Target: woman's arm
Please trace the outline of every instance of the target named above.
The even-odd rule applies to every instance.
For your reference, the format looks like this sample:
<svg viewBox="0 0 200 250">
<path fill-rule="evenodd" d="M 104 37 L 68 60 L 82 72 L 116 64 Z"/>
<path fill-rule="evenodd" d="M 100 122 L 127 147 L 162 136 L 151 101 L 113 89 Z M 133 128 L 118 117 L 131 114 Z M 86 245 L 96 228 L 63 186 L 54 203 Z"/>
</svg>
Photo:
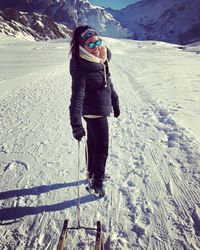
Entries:
<svg viewBox="0 0 200 250">
<path fill-rule="evenodd" d="M 110 85 L 111 87 L 111 96 L 112 104 L 114 112 L 114 116 L 117 117 L 120 115 L 119 100 L 119 98 L 117 92 L 116 92 L 112 83 L 112 81 Z M 108 61 L 110 61 L 112 56 L 111 52 L 109 48 L 107 48 L 107 57 Z"/>
<path fill-rule="evenodd" d="M 117 118 L 120 114 L 119 99 L 119 98 L 115 90 L 114 89 L 112 82 L 111 85 L 111 97 L 114 114 L 114 118 L 115 117 Z"/>
<path fill-rule="evenodd" d="M 82 119 L 81 121 L 82 113 L 82 109 L 85 93 L 85 75 L 81 72 L 78 71 L 71 58 L 70 65 L 70 73 L 72 77 L 72 89 L 71 87 L 72 92 L 71 96 L 69 109 L 70 113 L 70 122 L 71 126 L 83 125 L 82 124 Z"/>
<path fill-rule="evenodd" d="M 119 98 L 117 92 L 116 92 L 112 83 L 112 81 L 110 85 L 111 87 L 111 94 L 112 106 L 114 107 L 119 106 Z"/>
</svg>

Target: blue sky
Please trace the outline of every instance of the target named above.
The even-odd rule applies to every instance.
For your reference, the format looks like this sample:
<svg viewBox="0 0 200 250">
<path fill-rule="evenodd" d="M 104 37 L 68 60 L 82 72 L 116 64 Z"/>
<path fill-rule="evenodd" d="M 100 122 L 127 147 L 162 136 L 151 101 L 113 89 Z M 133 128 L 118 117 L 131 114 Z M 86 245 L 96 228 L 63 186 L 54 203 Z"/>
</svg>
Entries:
<svg viewBox="0 0 200 250">
<path fill-rule="evenodd" d="M 113 9 L 120 9 L 127 6 L 127 5 L 138 2 L 140 0 L 90 0 L 91 3 L 95 5 L 98 5 L 107 7 L 111 7 Z"/>
</svg>

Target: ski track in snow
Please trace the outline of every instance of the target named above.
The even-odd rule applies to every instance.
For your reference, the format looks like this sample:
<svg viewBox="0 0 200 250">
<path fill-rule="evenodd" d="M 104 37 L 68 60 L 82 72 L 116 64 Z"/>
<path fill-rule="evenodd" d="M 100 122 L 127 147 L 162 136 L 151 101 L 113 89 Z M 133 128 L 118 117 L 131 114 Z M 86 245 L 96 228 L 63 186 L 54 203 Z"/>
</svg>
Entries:
<svg viewBox="0 0 200 250">
<path fill-rule="evenodd" d="M 170 113 L 159 100 L 154 100 L 145 89 L 134 78 L 131 62 L 125 66 L 120 61 L 120 55 L 114 55 L 112 62 L 112 78 L 120 97 L 121 115 L 119 119 L 109 118 L 110 130 L 110 150 L 107 166 L 107 171 L 111 176 L 106 185 L 107 194 L 103 199 L 97 200 L 85 192 L 85 169 L 84 154 L 85 138 L 81 143 L 81 171 L 80 175 L 81 209 L 81 224 L 90 227 L 95 227 L 96 220 L 102 220 L 104 233 L 105 249 L 146 249 L 150 250 L 159 249 L 194 249 L 200 249 L 200 206 L 199 195 L 200 173 L 199 166 L 200 158 L 199 149 L 194 139 L 170 117 Z M 0 168 L 1 183 L 0 204 L 0 221 L 1 249 L 56 249 L 64 218 L 69 218 L 69 226 L 76 226 L 77 182 L 77 143 L 72 137 L 69 122 L 68 108 L 71 88 L 71 79 L 65 68 L 69 66 L 65 64 L 58 67 L 54 67 L 44 76 L 39 80 L 28 83 L 13 94 L 8 96 L 2 100 L 0 111 L 1 123 Z M 91 231 L 69 231 L 66 249 L 90 249 L 94 248 L 95 233 Z"/>
<path fill-rule="evenodd" d="M 126 187 L 120 189 L 125 199 L 130 212 L 131 221 L 133 224 L 132 230 L 136 236 L 136 239 L 133 238 L 132 246 L 134 246 L 134 242 L 139 242 L 139 246 L 145 249 L 198 249 L 199 245 L 199 234 L 197 228 L 200 222 L 191 215 L 195 212 L 195 206 L 199 201 L 199 177 L 200 172 L 198 168 L 200 158 L 197 146 L 193 144 L 193 139 L 184 134 L 184 129 L 177 126 L 175 122 L 170 117 L 167 110 L 153 100 L 144 89 L 142 89 L 131 74 L 131 68 L 125 68 L 117 63 L 115 72 L 124 72 L 120 80 L 125 85 L 119 85 L 124 87 L 125 98 L 121 97 L 123 112 L 127 115 L 126 119 L 120 118 L 116 130 L 122 129 L 116 138 L 121 136 L 120 145 L 118 143 L 112 148 L 116 151 L 117 145 L 125 150 L 130 152 L 130 158 L 128 159 L 126 172 L 120 175 L 125 177 L 123 183 L 127 181 Z M 138 185 L 134 187 L 134 182 L 140 183 L 142 192 L 140 192 Z M 133 190 L 129 192 L 126 190 L 131 186 Z M 167 228 L 173 228 L 172 232 L 168 232 Z M 128 141 L 132 141 L 127 145 L 124 143 Z M 123 160 L 119 166 L 125 163 Z M 119 152 L 124 153 L 119 148 Z M 192 242 L 197 242 L 196 246 Z M 181 192 L 177 192 L 180 188 Z M 161 176 L 162 182 L 160 180 Z"/>
</svg>

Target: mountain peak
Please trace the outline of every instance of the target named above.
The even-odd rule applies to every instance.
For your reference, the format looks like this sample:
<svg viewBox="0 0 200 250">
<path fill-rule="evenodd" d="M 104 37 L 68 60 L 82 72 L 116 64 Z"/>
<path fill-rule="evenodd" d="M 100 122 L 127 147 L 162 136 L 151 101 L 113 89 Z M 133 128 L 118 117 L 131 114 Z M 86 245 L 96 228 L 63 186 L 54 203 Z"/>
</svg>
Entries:
<svg viewBox="0 0 200 250">
<path fill-rule="evenodd" d="M 88 24 L 96 29 L 100 35 L 118 38 L 125 38 L 145 40 L 162 40 L 167 42 L 183 44 L 200 40 L 200 0 L 195 0 L 188 2 L 188 0 L 170 0 L 166 1 L 160 0 L 144 0 L 128 6 L 120 10 L 113 10 L 111 9 L 93 5 L 87 0 L 22 0 L 18 1 L 14 0 L 6 0 L 0 1 L 0 9 L 11 8 L 21 11 L 29 12 L 30 16 L 34 12 L 50 17 L 55 22 L 64 25 L 71 30 L 80 25 Z"/>
<path fill-rule="evenodd" d="M 137 3 L 129 5 L 125 8 L 119 11 L 108 10 L 122 25 L 132 31 L 134 39 L 145 40 L 162 40 L 167 42 L 185 44 L 196 41 L 200 40 L 200 0 L 195 0 L 188 2 L 188 0 L 170 0 L 166 1 L 160 0 L 144 0 Z"/>
</svg>

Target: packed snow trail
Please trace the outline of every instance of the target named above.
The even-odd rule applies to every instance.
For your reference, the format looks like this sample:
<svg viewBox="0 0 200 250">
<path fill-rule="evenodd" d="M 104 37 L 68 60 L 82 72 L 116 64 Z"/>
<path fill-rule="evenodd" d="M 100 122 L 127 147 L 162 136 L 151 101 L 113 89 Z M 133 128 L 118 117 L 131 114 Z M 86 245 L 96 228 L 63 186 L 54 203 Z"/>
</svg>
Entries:
<svg viewBox="0 0 200 250">
<path fill-rule="evenodd" d="M 119 157 L 119 166 L 126 165 L 125 171 L 120 174 L 123 185 L 119 190 L 125 198 L 127 202 L 127 207 L 130 208 L 130 217 L 134 210 L 132 230 L 138 237 L 141 246 L 145 249 L 163 249 L 182 249 L 184 245 L 186 249 L 198 249 L 199 239 L 198 225 L 198 220 L 194 220 L 196 211 L 194 207 L 198 205 L 199 199 L 199 152 L 193 142 L 191 146 L 191 139 L 184 135 L 184 129 L 178 127 L 175 122 L 169 116 L 168 112 L 161 106 L 153 101 L 145 90 L 139 90 L 139 85 L 130 74 L 128 69 L 118 63 L 115 67 L 115 72 L 121 72 L 125 71 L 125 74 L 121 74 L 120 82 L 125 83 L 120 88 L 126 95 L 121 97 L 122 106 L 127 118 L 119 120 L 116 129 L 121 130 L 117 136 L 116 134 L 117 142 L 112 148 L 116 152 L 117 147 L 119 147 L 117 155 L 126 155 L 126 159 Z M 128 191 L 129 186 L 133 187 L 133 190 Z M 197 245 L 192 243 L 198 241 Z M 121 140 L 117 140 L 121 137 Z M 130 142 L 127 146 L 128 141 Z"/>
<path fill-rule="evenodd" d="M 95 227 L 97 219 L 102 221 L 103 225 L 105 244 L 105 249 L 160 249 L 200 249 L 200 218 L 199 197 L 200 171 L 199 166 L 200 158 L 198 144 L 186 128 L 180 126 L 171 115 L 171 109 L 162 100 L 157 98 L 136 79 L 137 67 L 141 66 L 141 61 L 137 61 L 139 57 L 143 56 L 144 63 L 152 54 L 140 52 L 136 42 L 109 40 L 113 54 L 111 65 L 112 80 L 120 98 L 121 115 L 118 119 L 109 117 L 110 133 L 110 146 L 106 172 L 112 176 L 106 185 L 106 197 L 99 200 L 88 194 L 85 188 L 85 161 L 84 157 L 85 137 L 81 142 L 81 180 L 80 184 L 81 204 L 81 225 Z M 77 171 L 78 143 L 73 139 L 70 126 L 68 109 L 71 92 L 71 79 L 68 70 L 69 66 L 66 56 L 69 47 L 61 42 L 62 46 L 53 43 L 52 48 L 60 46 L 63 56 L 49 66 L 45 74 L 38 76 L 23 85 L 12 94 L 8 95 L 1 100 L 0 116 L 1 120 L 0 171 L 1 178 L 0 189 L 0 221 L 1 249 L 56 249 L 64 218 L 69 218 L 69 226 L 75 226 L 77 222 L 76 215 L 77 193 Z M 92 249 L 95 241 L 95 232 L 71 231 L 66 242 L 67 249 Z M 45 47 L 41 48 L 38 42 L 38 58 Z M 166 47 L 160 49 L 158 53 L 164 54 Z M 151 44 L 147 42 L 147 47 L 151 48 Z"/>
</svg>

